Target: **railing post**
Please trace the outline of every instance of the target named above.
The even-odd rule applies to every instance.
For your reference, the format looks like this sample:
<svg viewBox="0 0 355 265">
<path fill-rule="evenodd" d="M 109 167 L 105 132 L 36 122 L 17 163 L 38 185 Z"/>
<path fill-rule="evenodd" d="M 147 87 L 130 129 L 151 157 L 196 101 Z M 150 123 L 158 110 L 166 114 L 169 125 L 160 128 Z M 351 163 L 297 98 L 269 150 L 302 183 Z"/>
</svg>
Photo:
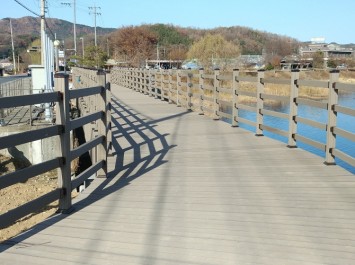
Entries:
<svg viewBox="0 0 355 265">
<path fill-rule="evenodd" d="M 149 86 L 148 88 L 149 82 L 149 71 L 148 69 L 144 69 L 144 86 L 143 90 L 144 88 L 144 93 L 145 95 L 149 95 Z"/>
<path fill-rule="evenodd" d="M 126 88 L 130 88 L 130 77 L 131 73 L 129 68 L 126 68 L 125 82 L 125 86 Z"/>
<path fill-rule="evenodd" d="M 263 131 L 261 127 L 262 127 L 263 123 L 263 114 L 261 113 L 263 108 L 263 99 L 261 96 L 261 95 L 264 91 L 264 80 L 263 82 L 264 76 L 264 70 L 258 70 L 257 83 L 257 94 L 256 96 L 257 100 L 257 104 L 256 123 L 256 136 L 263 136 Z"/>
<path fill-rule="evenodd" d="M 204 115 L 204 70 L 205 69 L 201 68 L 199 70 L 199 87 L 200 91 L 199 108 L 199 115 Z"/>
<path fill-rule="evenodd" d="M 133 75 L 132 68 L 129 68 L 129 72 L 128 87 L 129 89 L 133 89 Z"/>
<path fill-rule="evenodd" d="M 149 96 L 152 97 L 153 97 L 153 85 L 152 87 L 153 77 L 152 70 L 150 69 L 148 69 L 149 81 L 148 87 L 149 91 Z"/>
<path fill-rule="evenodd" d="M 70 116 L 69 83 L 69 74 L 55 74 L 55 87 L 58 92 L 62 95 L 62 99 L 56 104 L 56 124 L 63 126 L 63 132 L 59 135 L 60 141 L 60 154 L 59 156 L 63 158 L 63 162 L 58 171 L 58 186 L 61 190 L 60 195 L 58 212 L 62 213 L 66 213 L 70 212 L 72 207 L 71 192 L 71 172 L 70 149 Z"/>
<path fill-rule="evenodd" d="M 127 79 L 127 73 L 128 75 L 127 70 L 125 67 L 124 69 L 120 70 L 120 77 L 122 84 L 122 86 L 127 87 L 126 81 Z"/>
<path fill-rule="evenodd" d="M 187 94 L 187 107 L 186 105 L 187 110 L 191 110 L 192 108 L 192 85 L 193 87 L 192 78 L 193 74 L 192 72 L 188 72 L 187 75 L 186 83 L 187 91 L 186 90 Z"/>
<path fill-rule="evenodd" d="M 135 68 L 131 69 L 133 70 L 133 90 L 139 92 L 139 87 L 138 85 L 139 83 L 138 78 L 139 80 L 138 75 L 138 70 Z"/>
<path fill-rule="evenodd" d="M 142 86 L 143 82 L 142 79 L 143 81 L 142 77 L 143 79 L 142 69 L 138 68 L 140 69 L 137 69 L 137 71 L 138 85 L 137 83 L 138 91 L 141 93 L 143 93 L 143 89 Z"/>
<path fill-rule="evenodd" d="M 161 100 L 162 101 L 166 100 L 164 98 L 164 87 L 165 83 L 164 85 L 165 80 L 164 71 L 163 69 L 159 69 L 160 75 L 160 92 L 161 90 L 160 94 Z"/>
<path fill-rule="evenodd" d="M 214 72 L 214 83 L 213 100 L 213 111 L 214 113 L 213 118 L 214 120 L 218 120 L 220 119 L 219 114 L 219 92 L 220 82 L 218 78 L 220 73 L 219 69 L 216 69 Z"/>
<path fill-rule="evenodd" d="M 134 91 L 138 91 L 137 86 L 137 72 L 135 68 L 132 68 L 132 85 L 133 85 L 132 87 Z"/>
<path fill-rule="evenodd" d="M 328 100 L 328 122 L 326 132 L 326 151 L 325 164 L 328 165 L 335 165 L 335 158 L 332 152 L 335 148 L 336 142 L 336 136 L 334 132 L 334 128 L 336 127 L 337 119 L 337 112 L 335 111 L 335 107 L 338 103 L 338 91 L 336 88 L 336 82 L 338 81 L 339 77 L 339 70 L 333 70 L 331 71 L 330 72 L 330 78 L 328 86 L 329 91 Z"/>
<path fill-rule="evenodd" d="M 129 89 L 133 89 L 133 73 L 132 68 L 127 69 L 129 70 L 129 73 L 128 86 Z"/>
<path fill-rule="evenodd" d="M 240 126 L 238 124 L 239 110 L 237 106 L 238 102 L 238 98 L 239 82 L 238 77 L 239 79 L 239 69 L 233 69 L 232 86 L 232 118 L 231 125 L 232 127 L 236 127 Z"/>
<path fill-rule="evenodd" d="M 107 102 L 108 98 L 106 86 L 106 77 L 105 72 L 99 70 L 97 73 L 97 84 L 103 87 L 101 94 L 98 100 L 98 107 L 97 109 L 104 112 L 104 114 L 101 119 L 98 120 L 98 136 L 103 135 L 104 139 L 102 144 L 98 145 L 97 150 L 97 162 L 104 161 L 103 166 L 97 173 L 97 177 L 107 177 L 107 154 L 109 145 L 108 140 L 108 131 L 109 123 L 108 125 L 109 120 L 107 116 L 109 113 L 109 102 Z"/>
<path fill-rule="evenodd" d="M 289 120 L 288 139 L 288 143 L 287 147 L 292 148 L 297 148 L 297 145 L 295 137 L 297 133 L 297 124 L 296 120 L 298 113 L 298 106 L 296 102 L 298 95 L 299 89 L 298 85 L 299 73 L 299 69 L 295 69 L 291 71 L 291 75 L 290 94 L 290 101 Z"/>
<path fill-rule="evenodd" d="M 144 88 L 145 86 L 145 72 L 144 68 L 140 68 L 140 92 L 144 94 L 145 94 Z"/>
<path fill-rule="evenodd" d="M 132 78 L 132 88 L 135 92 L 136 90 L 136 73 L 135 68 L 131 68 Z"/>
<path fill-rule="evenodd" d="M 154 95 L 155 99 L 158 99 L 158 87 L 157 82 L 158 84 L 158 77 L 157 79 L 158 73 L 159 70 L 154 70 L 154 87 L 155 85 Z"/>
<path fill-rule="evenodd" d="M 170 104 L 174 103 L 172 101 L 172 69 L 169 69 L 168 72 L 168 78 L 169 82 L 168 87 L 169 91 L 168 92 L 168 103 Z"/>
<path fill-rule="evenodd" d="M 177 72 L 176 81 L 177 79 L 176 84 L 176 103 L 177 107 L 181 107 L 180 99 L 180 95 L 181 79 L 181 70 L 178 70 Z"/>
</svg>

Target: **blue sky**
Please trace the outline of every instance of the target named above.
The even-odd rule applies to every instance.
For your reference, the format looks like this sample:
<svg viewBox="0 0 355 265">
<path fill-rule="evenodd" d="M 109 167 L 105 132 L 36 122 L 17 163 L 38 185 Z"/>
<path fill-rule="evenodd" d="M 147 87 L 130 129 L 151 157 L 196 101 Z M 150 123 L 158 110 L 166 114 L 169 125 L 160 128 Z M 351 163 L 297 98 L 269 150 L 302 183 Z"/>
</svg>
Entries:
<svg viewBox="0 0 355 265">
<path fill-rule="evenodd" d="M 355 43 L 355 34 L 354 30 L 355 20 L 355 0 L 271 0 L 173 0 L 76 0 L 77 6 L 77 23 L 92 26 L 94 23 L 93 16 L 89 14 L 89 7 L 96 5 L 101 15 L 97 17 L 97 26 L 118 28 L 122 26 L 158 23 L 164 23 L 196 28 L 212 28 L 220 26 L 244 26 L 259 30 L 292 37 L 302 41 L 308 41 L 313 37 L 325 37 L 326 42 L 336 42 L 341 44 L 350 43 Z M 72 3 L 74 0 L 48 0 L 48 12 L 45 16 L 73 21 L 73 9 L 60 3 L 65 2 Z M 0 18 L 9 17 L 15 18 L 34 15 L 12 0 L 0 0 L 3 5 L 0 10 Z M 40 0 L 17 0 L 36 13 L 40 13 Z"/>
</svg>

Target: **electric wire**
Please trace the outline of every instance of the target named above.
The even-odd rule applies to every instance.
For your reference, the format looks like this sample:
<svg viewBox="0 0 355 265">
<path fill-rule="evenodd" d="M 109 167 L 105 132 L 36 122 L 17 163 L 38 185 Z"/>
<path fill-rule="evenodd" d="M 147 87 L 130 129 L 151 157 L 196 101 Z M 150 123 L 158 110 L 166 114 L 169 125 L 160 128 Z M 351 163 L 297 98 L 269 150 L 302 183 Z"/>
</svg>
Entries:
<svg viewBox="0 0 355 265">
<path fill-rule="evenodd" d="M 53 39 L 55 39 L 55 35 L 51 29 L 48 25 L 47 21 L 48 20 L 44 19 L 46 25 L 46 29 L 48 29 Z"/>
<path fill-rule="evenodd" d="M 39 17 L 40 17 L 42 16 L 38 14 L 33 11 L 23 4 L 17 0 L 14 0 L 14 1 L 30 12 L 35 15 Z"/>
</svg>

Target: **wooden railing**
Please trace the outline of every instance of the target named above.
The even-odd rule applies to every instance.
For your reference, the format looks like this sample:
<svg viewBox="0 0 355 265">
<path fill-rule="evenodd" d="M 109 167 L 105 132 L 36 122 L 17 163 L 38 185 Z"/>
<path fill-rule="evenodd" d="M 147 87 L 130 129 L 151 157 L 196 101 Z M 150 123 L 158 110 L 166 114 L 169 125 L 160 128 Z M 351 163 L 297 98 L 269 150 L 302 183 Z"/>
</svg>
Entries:
<svg viewBox="0 0 355 265">
<path fill-rule="evenodd" d="M 237 69 L 230 73 L 222 73 L 218 70 L 208 73 L 203 70 L 196 71 L 186 70 L 161 70 L 116 68 L 111 71 L 111 82 L 134 90 L 184 107 L 189 110 L 197 111 L 200 115 L 207 114 L 217 120 L 221 118 L 230 120 L 233 127 L 241 123 L 247 124 L 255 127 L 256 136 L 262 136 L 264 130 L 286 137 L 290 148 L 297 147 L 297 141 L 310 145 L 325 152 L 325 164 L 335 164 L 336 157 L 355 167 L 355 158 L 336 147 L 336 136 L 343 137 L 355 143 L 355 133 L 344 130 L 337 126 L 337 113 L 341 113 L 355 117 L 355 109 L 338 105 L 338 91 L 355 93 L 355 84 L 349 84 L 338 82 L 339 74 L 337 70 L 330 71 L 328 81 L 304 80 L 300 79 L 300 74 L 298 70 L 292 71 L 290 79 L 265 78 L 265 71 L 250 73 L 241 72 Z M 326 123 L 298 116 L 298 104 L 325 109 L 328 113 L 328 118 Z M 325 144 L 298 134 L 297 129 L 298 122 L 326 131 L 326 140 Z M 298 97 L 300 87 L 316 87 L 328 89 L 327 102 Z M 264 124 L 264 115 L 281 118 L 288 121 L 288 127 L 287 131 Z M 289 104 L 289 114 L 263 108 L 265 100 L 271 100 Z M 287 96 L 270 94 L 265 93 L 265 87 L 268 84 L 288 86 L 289 90 Z M 239 110 L 243 110 L 255 113 L 256 117 L 254 121 L 240 117 Z M 238 99 L 242 96 L 254 99 L 255 104 L 246 104 Z M 241 83 L 254 87 L 253 92 L 241 88 Z M 227 113 L 225 106 L 232 110 Z"/>
<path fill-rule="evenodd" d="M 109 109 L 110 104 L 109 83 L 106 83 L 106 77 L 104 72 L 89 71 L 91 75 L 95 76 L 95 86 L 88 87 L 80 89 L 69 90 L 69 75 L 65 74 L 59 74 L 55 75 L 55 92 L 40 94 L 8 97 L 0 98 L 0 106 L 3 108 L 8 108 L 32 104 L 38 104 L 51 102 L 55 102 L 56 106 L 56 124 L 44 128 L 2 137 L 0 139 L 0 149 L 3 149 L 49 137 L 58 137 L 60 142 L 59 154 L 53 159 L 13 172 L 0 176 L 0 189 L 25 181 L 31 178 L 57 168 L 58 170 L 58 188 L 36 199 L 0 215 L 0 228 L 7 227 L 19 219 L 44 207 L 50 203 L 59 199 L 59 212 L 70 212 L 72 208 L 72 199 L 71 192 L 75 189 L 91 176 L 95 174 L 106 177 L 107 171 L 108 134 L 110 126 L 109 121 L 110 112 Z M 70 118 L 71 105 L 70 101 L 94 95 L 98 95 L 96 111 L 87 114 L 86 116 L 74 119 Z M 98 132 L 96 137 L 76 148 L 71 148 L 71 131 L 87 124 L 92 124 L 97 127 Z M 71 161 L 94 148 L 98 148 L 96 156 L 93 160 L 92 166 L 87 169 L 76 177 L 72 178 L 71 169 Z"/>
</svg>

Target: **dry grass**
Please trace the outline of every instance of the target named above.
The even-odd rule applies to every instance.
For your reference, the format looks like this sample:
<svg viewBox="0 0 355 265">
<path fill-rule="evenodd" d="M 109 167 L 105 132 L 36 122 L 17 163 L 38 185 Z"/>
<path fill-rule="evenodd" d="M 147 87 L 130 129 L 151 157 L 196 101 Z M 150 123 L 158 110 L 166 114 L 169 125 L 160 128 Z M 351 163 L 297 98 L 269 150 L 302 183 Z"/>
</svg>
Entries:
<svg viewBox="0 0 355 265">
<path fill-rule="evenodd" d="M 56 169 L 51 171 L 30 179 L 23 183 L 18 183 L 0 190 L 0 215 L 8 211 L 35 199 L 57 188 L 57 173 Z M 53 214 L 56 210 L 59 202 L 54 202 L 43 209 L 22 218 L 9 227 L 0 230 L 0 242 L 8 239 L 28 229 L 40 221 L 41 221 Z M 0 160 L 1 170 L 0 175 L 6 174 L 27 166 L 20 162 L 8 157 L 0 156 Z"/>
<path fill-rule="evenodd" d="M 37 176 L 30 179 L 23 183 L 18 183 L 0 190 L 0 214 L 6 213 L 10 210 L 22 205 L 58 188 L 58 178 L 57 171 L 56 169 Z M 0 230 L 0 242 L 4 241 L 13 237 L 30 228 L 54 214 L 58 208 L 58 201 L 55 201 L 44 208 L 34 212 L 20 219 L 10 226 Z M 28 166 L 28 164 L 18 161 L 15 159 L 0 155 L 0 176 Z M 77 196 L 76 190 L 74 191 L 71 196 L 73 197 Z M 76 166 L 76 161 L 71 165 L 73 170 Z"/>
</svg>

